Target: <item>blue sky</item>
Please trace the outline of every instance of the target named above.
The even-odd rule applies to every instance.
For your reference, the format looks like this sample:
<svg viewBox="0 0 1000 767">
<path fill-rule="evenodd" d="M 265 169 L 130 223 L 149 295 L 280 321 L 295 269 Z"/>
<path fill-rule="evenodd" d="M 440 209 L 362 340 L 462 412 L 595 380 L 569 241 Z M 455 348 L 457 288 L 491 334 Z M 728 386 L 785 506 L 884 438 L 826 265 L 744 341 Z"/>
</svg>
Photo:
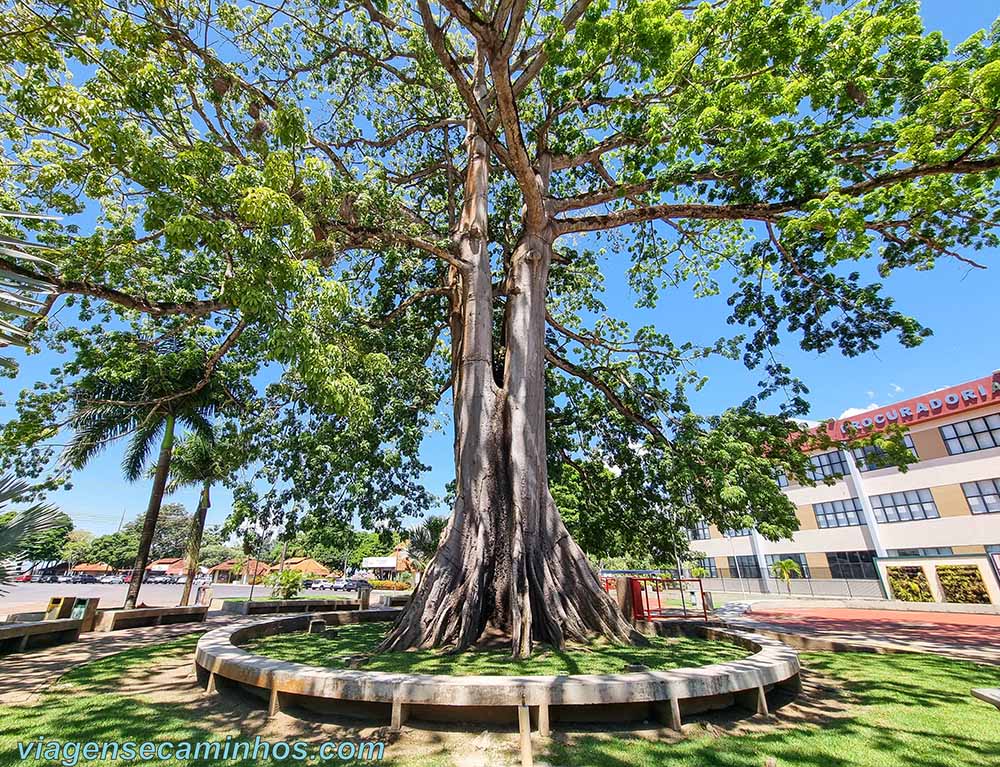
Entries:
<svg viewBox="0 0 1000 767">
<path fill-rule="evenodd" d="M 987 271 L 973 270 L 957 262 L 943 260 L 932 272 L 899 272 L 886 281 L 887 292 L 896 298 L 898 308 L 932 328 L 935 334 L 916 349 L 905 349 L 887 338 L 880 350 L 850 360 L 833 353 L 822 355 L 802 352 L 792 343 L 784 343 L 778 354 L 811 389 L 812 418 L 836 417 L 848 408 L 887 403 L 987 374 L 1000 366 L 995 337 L 997 296 L 1000 291 L 1000 264 L 995 253 L 979 253 L 976 258 L 991 267 Z M 121 449 L 114 446 L 74 477 L 74 488 L 53 498 L 74 520 L 78 527 L 99 534 L 116 530 L 122 518 L 132 519 L 145 511 L 149 483 L 128 484 L 120 476 Z M 696 301 L 680 293 L 670 295 L 656 310 L 641 312 L 632 309 L 634 300 L 624 283 L 622 264 L 617 259 L 607 263 L 608 291 L 605 300 L 609 307 L 636 323 L 652 323 L 681 340 L 709 342 L 732 331 L 724 322 L 728 313 L 724 296 Z M 979 28 L 988 27 L 997 14 L 996 0 L 924 0 L 924 14 L 928 29 L 941 29 L 953 45 Z M 745 370 L 739 363 L 715 362 L 704 369 L 712 379 L 695 401 L 700 411 L 713 412 L 736 404 L 754 392 L 759 373 Z M 425 481 L 430 491 L 440 493 L 453 475 L 450 431 L 429 436 L 424 449 L 425 462 L 432 467 Z M 0 379 L 4 401 L 13 402 L 17 392 L 44 377 L 56 358 L 48 353 L 24 360 L 17 380 Z M 208 524 L 220 524 L 229 512 L 232 497 L 221 487 L 215 494 Z M 194 491 L 184 491 L 171 498 L 193 509 L 197 499 Z M 0 418 L 7 419 L 12 415 L 10 408 L 0 409 Z"/>
</svg>

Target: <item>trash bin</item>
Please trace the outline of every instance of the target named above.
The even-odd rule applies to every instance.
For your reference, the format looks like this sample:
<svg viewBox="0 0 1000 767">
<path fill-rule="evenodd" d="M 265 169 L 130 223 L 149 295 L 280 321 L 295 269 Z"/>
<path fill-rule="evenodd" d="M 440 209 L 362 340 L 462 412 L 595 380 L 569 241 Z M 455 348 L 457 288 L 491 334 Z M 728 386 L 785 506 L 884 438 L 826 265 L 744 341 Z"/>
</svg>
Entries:
<svg viewBox="0 0 1000 767">
<path fill-rule="evenodd" d="M 52 597 L 49 602 L 45 614 L 45 620 L 49 620 L 64 619 L 70 617 L 74 604 L 74 597 Z"/>
<path fill-rule="evenodd" d="M 695 608 L 700 607 L 699 590 L 693 588 L 689 588 L 687 594 L 690 606 L 695 607 Z"/>
<path fill-rule="evenodd" d="M 70 617 L 74 619 L 82 619 L 83 623 L 81 627 L 81 632 L 89 632 L 93 630 L 98 608 L 99 598 L 83 598 L 74 598 Z"/>
</svg>

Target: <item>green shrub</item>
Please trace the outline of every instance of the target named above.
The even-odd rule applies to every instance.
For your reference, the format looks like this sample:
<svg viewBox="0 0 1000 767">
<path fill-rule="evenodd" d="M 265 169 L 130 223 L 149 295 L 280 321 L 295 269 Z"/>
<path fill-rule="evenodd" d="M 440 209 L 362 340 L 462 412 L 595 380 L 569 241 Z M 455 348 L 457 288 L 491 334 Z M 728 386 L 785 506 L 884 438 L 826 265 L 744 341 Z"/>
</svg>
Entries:
<svg viewBox="0 0 1000 767">
<path fill-rule="evenodd" d="M 270 573 L 265 579 L 265 584 L 272 587 L 272 596 L 281 599 L 293 599 L 301 591 L 303 584 L 303 573 L 295 570 L 282 570 L 284 571 Z"/>
<path fill-rule="evenodd" d="M 990 604 L 990 598 L 978 567 L 973 565 L 944 565 L 936 568 L 939 581 L 940 581 L 946 602 L 978 604 Z"/>
<path fill-rule="evenodd" d="M 896 599 L 909 602 L 934 602 L 926 575 L 921 567 L 887 567 L 887 574 L 892 596 Z"/>
</svg>

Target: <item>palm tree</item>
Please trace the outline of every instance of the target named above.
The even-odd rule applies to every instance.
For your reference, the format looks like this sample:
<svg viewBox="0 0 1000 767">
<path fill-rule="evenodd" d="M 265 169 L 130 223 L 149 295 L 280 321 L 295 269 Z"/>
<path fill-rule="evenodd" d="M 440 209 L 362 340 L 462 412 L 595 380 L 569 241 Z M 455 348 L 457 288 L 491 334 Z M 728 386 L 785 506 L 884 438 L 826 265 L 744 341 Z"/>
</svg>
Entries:
<svg viewBox="0 0 1000 767">
<path fill-rule="evenodd" d="M 64 517 L 57 508 L 49 504 L 37 503 L 16 511 L 7 510 L 8 506 L 33 489 L 29 484 L 10 475 L 0 476 L 0 594 L 6 593 L 4 586 L 9 583 L 11 575 L 3 564 L 4 560 L 15 559 L 21 555 L 30 537 L 59 525 Z"/>
<path fill-rule="evenodd" d="M 0 235 L 0 347 L 13 346 L 26 347 L 34 325 L 41 320 L 48 308 L 47 304 L 36 300 L 31 294 L 54 294 L 56 289 L 53 283 L 45 279 L 40 279 L 37 272 L 28 273 L 21 265 L 23 261 L 55 270 L 55 265 L 30 251 L 49 250 L 49 248 L 14 237 Z M 15 219 L 53 220 L 53 217 L 37 214 L 0 210 L 0 220 Z M 15 362 L 0 355 L 0 366 L 11 368 Z M 17 319 L 27 319 L 27 326 L 14 325 Z"/>
<path fill-rule="evenodd" d="M 782 559 L 772 563 L 770 568 L 773 576 L 784 580 L 789 594 L 791 593 L 790 586 L 790 582 L 793 577 L 798 577 L 802 575 L 802 570 L 800 564 L 794 560 L 790 559 Z"/>
<path fill-rule="evenodd" d="M 68 422 L 75 432 L 63 455 L 63 462 L 79 470 L 114 441 L 129 437 L 122 465 L 125 478 L 132 482 L 141 478 L 153 445 L 159 439 L 159 451 L 153 474 L 153 482 L 139 543 L 139 548 L 124 605 L 126 609 L 135 607 L 146 566 L 170 468 L 177 424 L 209 438 L 212 433 L 211 418 L 225 397 L 225 389 L 206 365 L 205 355 L 191 355 L 191 348 L 174 339 L 159 343 L 131 341 L 141 353 L 133 357 L 134 363 L 127 372 L 114 377 L 92 372 L 78 381 L 73 392 L 74 409 Z"/>
<path fill-rule="evenodd" d="M 166 492 L 174 492 L 181 487 L 200 486 L 201 490 L 198 505 L 192 520 L 187 550 L 186 577 L 180 603 L 187 606 L 190 596 L 191 586 L 196 572 L 207 513 L 211 503 L 210 495 L 212 485 L 225 479 L 232 471 L 235 446 L 198 433 L 191 433 L 176 445 L 171 465 L 170 482 Z"/>
<path fill-rule="evenodd" d="M 440 538 L 449 520 L 442 516 L 429 516 L 421 524 L 408 531 L 409 539 L 407 551 L 418 570 L 423 571 L 438 549 Z"/>
</svg>

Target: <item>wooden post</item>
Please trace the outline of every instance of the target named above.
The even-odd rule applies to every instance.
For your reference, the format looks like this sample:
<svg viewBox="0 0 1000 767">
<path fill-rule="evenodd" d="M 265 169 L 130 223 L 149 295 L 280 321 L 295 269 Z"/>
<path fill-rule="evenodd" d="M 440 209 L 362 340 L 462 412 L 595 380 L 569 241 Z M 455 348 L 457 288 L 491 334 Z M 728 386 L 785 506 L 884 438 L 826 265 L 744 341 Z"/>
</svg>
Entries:
<svg viewBox="0 0 1000 767">
<path fill-rule="evenodd" d="M 520 740 L 521 762 L 522 767 L 533 767 L 533 759 L 531 738 L 530 717 L 530 711 L 529 706 L 522 704 L 518 706 L 518 721 Z"/>
<path fill-rule="evenodd" d="M 738 704 L 743 707 L 757 714 L 768 715 L 769 713 L 764 687 L 760 684 L 757 688 L 740 692 L 735 695 Z"/>
<path fill-rule="evenodd" d="M 667 701 L 657 701 L 653 703 L 655 713 L 658 721 L 662 724 L 679 733 L 682 732 L 682 722 L 680 713 L 679 702 L 678 698 L 672 698 Z"/>
<path fill-rule="evenodd" d="M 541 703 L 537 709 L 537 720 L 538 732 L 541 737 L 548 738 L 550 735 L 550 728 L 549 705 L 546 703 Z"/>
<path fill-rule="evenodd" d="M 268 718 L 274 718 L 280 710 L 280 693 L 276 687 L 271 687 L 268 709 Z"/>
<path fill-rule="evenodd" d="M 401 732 L 402 726 L 406 721 L 408 713 L 408 706 L 402 702 L 400 698 L 397 697 L 393 699 L 391 717 L 390 732 L 395 733 Z"/>
</svg>

